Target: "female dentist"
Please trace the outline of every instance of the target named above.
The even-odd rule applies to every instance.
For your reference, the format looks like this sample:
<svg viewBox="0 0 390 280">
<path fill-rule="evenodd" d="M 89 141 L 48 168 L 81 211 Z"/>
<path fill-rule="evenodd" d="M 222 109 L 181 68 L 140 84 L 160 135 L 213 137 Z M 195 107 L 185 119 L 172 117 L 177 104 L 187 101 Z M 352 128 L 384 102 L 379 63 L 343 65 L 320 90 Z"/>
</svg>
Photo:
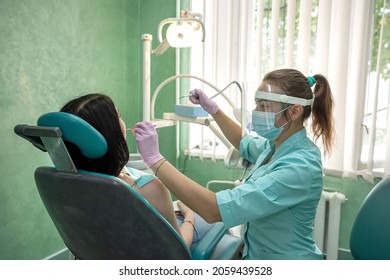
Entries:
<svg viewBox="0 0 390 280">
<path fill-rule="evenodd" d="M 254 164 L 244 183 L 231 190 L 223 190 L 215 193 L 201 186 L 181 173 L 160 154 L 156 129 L 150 122 L 139 122 L 133 130 L 139 151 L 147 165 L 154 171 L 156 176 L 183 202 L 210 223 L 223 221 L 227 228 L 242 224 L 246 225 L 244 237 L 245 245 L 243 259 L 323 259 L 323 255 L 313 240 L 313 225 L 323 186 L 323 179 L 321 153 L 315 144 L 308 138 L 304 124 L 312 113 L 311 129 L 315 140 L 321 138 L 325 153 L 330 153 L 334 140 L 333 109 L 333 100 L 331 90 L 327 79 L 321 75 L 306 78 L 300 71 L 292 69 L 279 69 L 266 74 L 255 95 L 256 107 L 252 114 L 253 129 L 259 136 L 246 135 L 242 137 L 240 126 L 223 113 L 215 102 L 209 99 L 204 92 L 198 89 L 191 91 L 191 101 L 202 106 L 215 120 L 228 140 L 239 150 L 242 157 Z M 314 91 L 310 88 L 315 84 Z"/>
</svg>

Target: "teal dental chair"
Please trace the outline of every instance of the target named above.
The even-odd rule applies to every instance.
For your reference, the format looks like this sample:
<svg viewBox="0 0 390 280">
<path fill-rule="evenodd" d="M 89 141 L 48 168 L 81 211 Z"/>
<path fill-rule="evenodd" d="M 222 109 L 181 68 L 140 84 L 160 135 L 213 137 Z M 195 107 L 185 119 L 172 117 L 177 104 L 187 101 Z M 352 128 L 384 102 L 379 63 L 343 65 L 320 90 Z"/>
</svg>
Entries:
<svg viewBox="0 0 390 280">
<path fill-rule="evenodd" d="M 49 153 L 55 167 L 38 167 L 34 175 L 37 188 L 49 215 L 68 249 L 78 259 L 86 259 L 90 260 L 101 259 L 137 259 L 141 260 L 174 259 L 240 259 L 244 242 L 239 238 L 228 234 L 222 223 L 217 223 L 190 252 L 181 237 L 169 223 L 141 196 L 123 181 L 115 177 L 76 169 L 65 146 L 65 141 L 69 141 L 79 147 L 83 154 L 90 158 L 99 158 L 107 152 L 107 144 L 102 135 L 85 121 L 74 115 L 61 112 L 53 112 L 41 116 L 37 122 L 38 126 L 22 125 L 17 125 L 14 130 L 16 134 L 24 138 L 41 150 Z"/>
<path fill-rule="evenodd" d="M 390 260 L 390 176 L 382 180 L 372 189 L 363 202 L 354 222 L 350 237 L 350 247 L 351 253 L 354 259 L 367 260 Z"/>
</svg>

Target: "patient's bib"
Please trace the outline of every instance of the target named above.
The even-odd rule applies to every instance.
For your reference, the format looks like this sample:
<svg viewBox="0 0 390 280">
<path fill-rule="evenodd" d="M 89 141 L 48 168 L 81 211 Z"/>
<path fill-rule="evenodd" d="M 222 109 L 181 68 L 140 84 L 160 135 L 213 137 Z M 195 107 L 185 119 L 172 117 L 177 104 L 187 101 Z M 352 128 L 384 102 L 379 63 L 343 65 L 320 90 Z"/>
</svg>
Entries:
<svg viewBox="0 0 390 280">
<path fill-rule="evenodd" d="M 123 173 L 124 172 L 131 176 L 131 177 L 138 186 L 140 188 L 144 186 L 144 185 L 157 178 L 153 175 L 136 169 L 125 166 L 123 169 Z"/>
</svg>

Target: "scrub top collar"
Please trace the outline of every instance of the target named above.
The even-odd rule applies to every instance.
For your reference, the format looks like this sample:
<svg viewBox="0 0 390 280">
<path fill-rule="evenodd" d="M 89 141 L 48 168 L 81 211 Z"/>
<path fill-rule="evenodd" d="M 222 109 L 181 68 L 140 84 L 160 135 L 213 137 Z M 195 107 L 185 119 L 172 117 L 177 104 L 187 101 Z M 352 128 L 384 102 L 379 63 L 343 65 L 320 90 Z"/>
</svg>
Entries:
<svg viewBox="0 0 390 280">
<path fill-rule="evenodd" d="M 301 141 L 306 138 L 307 135 L 306 130 L 307 129 L 303 128 L 302 129 L 298 131 L 285 140 L 276 150 L 273 156 L 273 160 L 275 160 L 281 156 L 285 155 L 288 150 L 297 143 Z"/>
</svg>

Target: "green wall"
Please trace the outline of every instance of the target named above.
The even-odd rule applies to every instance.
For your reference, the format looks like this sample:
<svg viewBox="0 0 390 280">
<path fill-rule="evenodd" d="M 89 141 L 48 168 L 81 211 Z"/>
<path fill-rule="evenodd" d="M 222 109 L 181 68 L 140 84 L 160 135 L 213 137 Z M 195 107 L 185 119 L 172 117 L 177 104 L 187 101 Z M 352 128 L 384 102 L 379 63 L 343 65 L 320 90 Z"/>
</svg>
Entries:
<svg viewBox="0 0 390 280">
<path fill-rule="evenodd" d="M 141 33 L 151 33 L 157 40 L 157 25 L 162 19 L 175 16 L 175 1 L 157 0 L 27 0 L 0 0 L 0 133 L 1 137 L 0 158 L 0 259 L 41 259 L 62 250 L 64 246 L 42 204 L 34 183 L 33 174 L 36 167 L 42 165 L 51 165 L 48 155 L 36 149 L 26 141 L 14 134 L 13 129 L 16 124 L 22 123 L 33 124 L 40 115 L 49 111 L 56 111 L 68 100 L 84 93 L 93 92 L 103 92 L 113 98 L 129 127 L 142 118 L 142 85 L 141 78 L 142 54 Z M 156 83 L 174 74 L 174 50 L 168 50 L 164 56 L 152 59 L 152 89 Z M 162 147 L 162 151 L 170 161 L 175 161 L 175 138 L 171 132 L 174 128 L 170 128 L 161 132 L 163 137 L 173 144 Z M 174 103 L 174 95 L 158 100 L 162 110 Z M 128 141 L 131 151 L 135 152 L 135 145 L 132 135 L 128 135 Z M 156 39 L 152 45 L 157 46 Z"/>
</svg>

